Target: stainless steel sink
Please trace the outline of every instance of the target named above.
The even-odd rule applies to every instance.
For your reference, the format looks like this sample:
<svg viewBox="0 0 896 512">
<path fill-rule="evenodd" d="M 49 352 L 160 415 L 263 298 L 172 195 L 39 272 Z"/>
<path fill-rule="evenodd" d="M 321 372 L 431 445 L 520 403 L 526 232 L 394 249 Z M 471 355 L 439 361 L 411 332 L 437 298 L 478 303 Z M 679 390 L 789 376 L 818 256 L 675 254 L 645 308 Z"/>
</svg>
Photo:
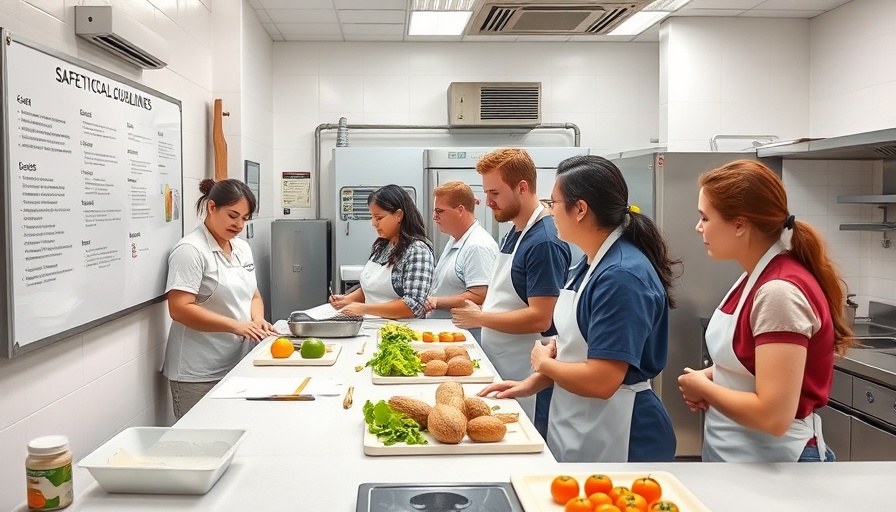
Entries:
<svg viewBox="0 0 896 512">
<path fill-rule="evenodd" d="M 896 328 L 871 322 L 857 322 L 852 327 L 854 335 L 858 338 L 885 336 L 896 336 Z"/>
<path fill-rule="evenodd" d="M 858 345 L 851 348 L 855 349 L 896 349 L 896 336 L 857 336 Z"/>
</svg>

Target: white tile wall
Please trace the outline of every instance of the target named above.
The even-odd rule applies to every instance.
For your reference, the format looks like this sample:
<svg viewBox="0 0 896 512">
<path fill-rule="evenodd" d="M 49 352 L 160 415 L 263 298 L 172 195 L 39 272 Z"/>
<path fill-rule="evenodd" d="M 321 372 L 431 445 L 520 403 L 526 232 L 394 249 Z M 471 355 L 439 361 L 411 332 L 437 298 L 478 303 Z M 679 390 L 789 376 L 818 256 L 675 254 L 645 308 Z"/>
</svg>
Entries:
<svg viewBox="0 0 896 512">
<path fill-rule="evenodd" d="M 582 145 L 600 154 L 649 146 L 651 138 L 658 138 L 658 45 L 654 43 L 621 44 L 557 43 L 315 43 L 274 43 L 273 92 L 276 108 L 273 115 L 274 139 L 274 198 L 279 200 L 280 186 L 278 177 L 282 171 L 313 170 L 313 132 L 320 123 L 336 124 L 342 115 L 352 124 L 418 124 L 443 125 L 447 123 L 447 87 L 453 81 L 538 81 L 542 83 L 542 116 L 545 123 L 572 122 L 582 129 Z M 441 132 L 377 134 L 356 131 L 349 134 L 351 145 L 470 145 L 469 139 Z M 473 138 L 478 145 L 501 144 L 571 145 L 571 132 L 534 132 L 526 136 L 484 135 Z M 328 172 L 336 132 L 327 130 L 322 136 L 322 169 Z M 315 213 L 310 209 L 290 212 L 292 217 L 311 217 Z"/>
<path fill-rule="evenodd" d="M 842 231 L 838 228 L 842 223 L 876 222 L 882 220 L 882 214 L 875 205 L 837 203 L 837 197 L 841 195 L 880 194 L 882 187 L 882 163 L 878 161 L 846 161 L 836 160 L 826 161 L 784 160 L 783 179 L 787 191 L 790 211 L 799 220 L 809 223 L 825 238 L 829 255 L 837 265 L 850 293 L 856 293 L 859 306 L 858 315 L 867 315 L 869 299 L 896 305 L 896 246 L 886 249 L 881 246 L 882 234 L 872 232 Z"/>
<path fill-rule="evenodd" d="M 896 46 L 896 32 L 892 29 L 896 14 L 896 3 L 891 0 L 855 0 L 812 20 L 810 31 L 811 47 L 810 62 L 810 132 L 813 137 L 826 137 L 893 127 L 896 123 L 896 67 L 892 63 L 893 50 Z"/>
<path fill-rule="evenodd" d="M 166 304 L 160 303 L 16 359 L 0 361 L 0 461 L 0 510 L 12 510 L 25 502 L 22 470 L 28 439 L 53 432 L 68 435 L 76 458 L 81 458 L 127 425 L 163 425 L 172 423 L 170 399 L 159 369 L 169 321 Z M 183 101 L 185 200 L 185 224 L 189 229 L 195 222 L 190 201 L 196 202 L 198 180 L 209 173 L 211 156 L 209 149 L 212 56 L 210 32 L 212 13 L 200 0 L 111 0 L 169 42 L 171 61 L 165 69 L 139 71 L 75 36 L 73 7 L 83 1 L 3 0 L 0 9 L 0 25 L 31 39 L 134 80 Z M 76 471 L 76 489 L 82 491 L 89 479 L 85 473 Z M 270 66 L 263 72 L 270 76 Z"/>
<path fill-rule="evenodd" d="M 671 151 L 710 151 L 709 141 L 715 134 L 776 135 L 782 140 L 806 136 L 808 132 L 809 20 L 798 19 L 674 17 L 664 22 L 660 34 L 661 75 L 659 81 L 666 86 L 660 96 L 665 100 L 660 110 L 662 138 Z M 739 150 L 750 146 L 750 140 L 746 140 L 731 150 Z"/>
</svg>

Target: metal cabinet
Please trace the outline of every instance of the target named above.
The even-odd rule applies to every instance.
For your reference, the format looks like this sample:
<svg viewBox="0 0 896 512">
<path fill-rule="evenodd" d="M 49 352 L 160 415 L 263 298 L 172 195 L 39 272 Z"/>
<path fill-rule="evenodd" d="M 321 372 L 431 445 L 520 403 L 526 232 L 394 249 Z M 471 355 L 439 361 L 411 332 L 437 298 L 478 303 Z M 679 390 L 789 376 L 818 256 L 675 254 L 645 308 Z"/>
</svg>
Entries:
<svg viewBox="0 0 896 512">
<path fill-rule="evenodd" d="M 850 461 L 889 461 L 896 460 L 896 435 L 876 427 L 854 417 L 850 417 Z"/>
<path fill-rule="evenodd" d="M 844 461 L 851 460 L 851 440 L 850 436 L 851 426 L 851 417 L 847 414 L 831 407 L 827 406 L 816 411 L 822 420 L 822 429 L 825 442 L 830 449 L 834 451 L 837 460 Z"/>
</svg>

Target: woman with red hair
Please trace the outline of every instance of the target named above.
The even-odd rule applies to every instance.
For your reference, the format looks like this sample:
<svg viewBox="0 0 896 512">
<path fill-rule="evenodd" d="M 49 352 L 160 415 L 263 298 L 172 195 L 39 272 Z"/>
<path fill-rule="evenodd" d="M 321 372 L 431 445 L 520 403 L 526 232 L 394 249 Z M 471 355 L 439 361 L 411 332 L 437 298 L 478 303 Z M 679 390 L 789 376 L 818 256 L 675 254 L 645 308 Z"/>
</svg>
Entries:
<svg viewBox="0 0 896 512">
<path fill-rule="evenodd" d="M 745 271 L 715 311 L 706 330 L 706 344 L 714 366 L 699 371 L 686 368 L 679 378 L 680 389 L 691 410 L 706 409 L 703 461 L 782 462 L 833 460 L 835 455 L 824 445 L 820 418 L 813 412 L 827 403 L 832 382 L 834 353 L 844 353 L 852 341 L 852 333 L 844 317 L 842 280 L 827 254 L 821 236 L 812 228 L 789 213 L 784 185 L 776 174 L 758 161 L 738 160 L 701 175 L 698 205 L 700 218 L 696 226 L 712 259 L 736 260 Z"/>
</svg>

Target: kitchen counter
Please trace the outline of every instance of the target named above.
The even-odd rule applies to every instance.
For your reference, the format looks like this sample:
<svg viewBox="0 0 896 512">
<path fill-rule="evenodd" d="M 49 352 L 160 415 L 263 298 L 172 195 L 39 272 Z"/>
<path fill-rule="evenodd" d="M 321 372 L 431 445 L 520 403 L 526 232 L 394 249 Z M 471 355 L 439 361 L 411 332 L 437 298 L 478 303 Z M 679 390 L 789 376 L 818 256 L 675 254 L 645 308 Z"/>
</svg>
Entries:
<svg viewBox="0 0 896 512">
<path fill-rule="evenodd" d="M 365 329 L 362 336 L 342 341 L 343 351 L 333 367 L 253 367 L 251 353 L 227 376 L 342 377 L 346 386 L 355 386 L 354 405 L 348 410 L 342 409 L 342 396 L 319 397 L 314 402 L 271 402 L 205 398 L 177 423 L 177 427 L 248 428 L 250 433 L 239 448 L 231 466 L 207 495 L 199 496 L 109 494 L 101 489 L 85 470 L 75 469 L 76 499 L 70 511 L 194 511 L 293 510 L 305 512 L 354 512 L 359 484 L 370 482 L 448 482 L 509 481 L 510 473 L 552 473 L 634 471 L 640 472 L 667 471 L 679 478 L 710 510 L 732 512 L 761 510 L 831 510 L 838 506 L 855 508 L 857 489 L 861 489 L 863 503 L 881 504 L 887 498 L 896 462 L 815 464 L 709 464 L 687 462 L 660 464 L 558 464 L 547 449 L 537 454 L 372 457 L 364 455 L 362 445 L 364 426 L 361 407 L 366 399 L 376 400 L 399 394 L 432 393 L 433 385 L 373 386 L 369 368 L 355 373 L 354 366 L 365 364 L 374 350 L 375 330 Z M 412 321 L 412 327 L 418 330 L 456 330 L 448 320 Z M 466 384 L 468 395 L 484 386 Z M 366 341 L 364 355 L 356 354 Z"/>
<path fill-rule="evenodd" d="M 866 379 L 874 381 L 892 389 L 896 389 L 896 349 L 851 349 L 842 357 L 835 357 L 834 363 L 835 367 Z"/>
</svg>

